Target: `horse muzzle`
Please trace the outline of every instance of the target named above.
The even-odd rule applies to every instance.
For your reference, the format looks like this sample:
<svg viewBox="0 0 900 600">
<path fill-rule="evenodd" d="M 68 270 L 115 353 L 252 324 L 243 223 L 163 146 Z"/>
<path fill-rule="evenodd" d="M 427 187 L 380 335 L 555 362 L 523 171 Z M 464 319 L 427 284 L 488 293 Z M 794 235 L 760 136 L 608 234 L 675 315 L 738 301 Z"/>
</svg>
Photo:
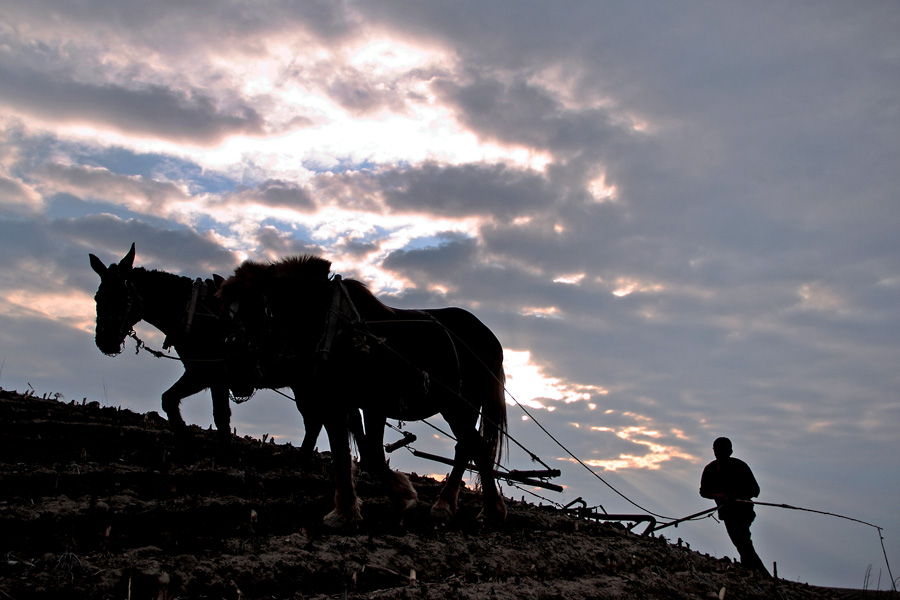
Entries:
<svg viewBox="0 0 900 600">
<path fill-rule="evenodd" d="M 115 356 L 121 353 L 124 349 L 125 338 L 123 336 L 119 342 L 114 338 L 104 336 L 98 333 L 95 337 L 95 344 L 102 353 L 109 356 Z"/>
</svg>

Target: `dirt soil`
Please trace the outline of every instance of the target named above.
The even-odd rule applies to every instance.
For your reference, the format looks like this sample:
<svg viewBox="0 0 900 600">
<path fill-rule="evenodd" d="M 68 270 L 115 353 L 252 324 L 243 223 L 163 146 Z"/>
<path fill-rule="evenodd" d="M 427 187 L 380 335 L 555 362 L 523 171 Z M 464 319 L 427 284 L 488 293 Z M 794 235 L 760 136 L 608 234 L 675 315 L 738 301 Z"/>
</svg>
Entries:
<svg viewBox="0 0 900 600">
<path fill-rule="evenodd" d="M 364 523 L 341 530 L 325 529 L 321 518 L 332 508 L 333 490 L 327 452 L 303 463 L 296 448 L 250 437 L 224 439 L 218 433 L 193 427 L 187 435 L 176 436 L 157 413 L 140 414 L 87 401 L 66 402 L 0 390 L 0 599 L 56 598 L 133 600 L 217 599 L 240 600 L 321 598 L 438 599 L 560 599 L 589 598 L 742 599 L 875 598 L 889 595 L 827 589 L 757 577 L 727 560 L 701 555 L 661 537 L 644 537 L 619 525 L 582 520 L 549 508 L 508 499 L 509 519 L 501 526 L 478 523 L 479 494 L 463 489 L 460 512 L 452 524 L 435 523 L 428 512 L 442 484 L 432 479 L 410 475 L 420 495 L 420 506 L 402 515 L 395 514 L 379 486 L 362 474 L 356 483 L 364 502 Z"/>
</svg>

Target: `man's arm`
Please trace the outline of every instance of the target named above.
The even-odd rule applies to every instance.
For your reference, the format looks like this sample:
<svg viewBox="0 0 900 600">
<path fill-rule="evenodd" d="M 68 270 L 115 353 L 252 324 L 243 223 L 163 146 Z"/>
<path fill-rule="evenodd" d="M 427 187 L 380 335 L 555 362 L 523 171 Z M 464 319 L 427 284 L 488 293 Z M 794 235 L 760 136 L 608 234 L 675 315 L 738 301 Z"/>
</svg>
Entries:
<svg viewBox="0 0 900 600">
<path fill-rule="evenodd" d="M 745 490 L 748 498 L 754 498 L 759 496 L 760 492 L 760 488 L 749 466 L 744 463 L 744 466 L 746 470 L 744 482 Z"/>
<path fill-rule="evenodd" d="M 720 491 L 720 487 L 717 482 L 715 471 L 715 463 L 710 463 L 704 470 L 701 477 L 701 483 L 699 491 L 700 496 L 709 499 L 722 500 L 728 497 Z"/>
</svg>

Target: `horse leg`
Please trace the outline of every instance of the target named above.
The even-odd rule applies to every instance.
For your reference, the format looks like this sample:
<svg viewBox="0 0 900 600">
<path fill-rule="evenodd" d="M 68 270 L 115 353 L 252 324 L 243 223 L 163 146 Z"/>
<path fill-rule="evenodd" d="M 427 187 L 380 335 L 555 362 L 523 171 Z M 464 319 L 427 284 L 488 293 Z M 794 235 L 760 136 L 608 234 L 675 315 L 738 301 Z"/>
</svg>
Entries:
<svg viewBox="0 0 900 600">
<path fill-rule="evenodd" d="M 291 387 L 296 407 L 303 420 L 305 430 L 303 440 L 300 449 L 301 459 L 304 463 L 310 460 L 315 449 L 318 438 L 323 426 L 322 419 L 316 410 L 312 410 L 301 397 L 301 389 L 298 387 Z"/>
<path fill-rule="evenodd" d="M 450 426 L 457 440 L 455 447 L 453 466 L 439 495 L 438 499 L 431 509 L 432 516 L 438 520 L 449 521 L 455 516 L 458 508 L 458 495 L 463 476 L 468 467 L 472 454 L 472 445 L 466 442 L 467 433 L 475 428 L 477 417 L 470 417 L 465 414 L 441 413 Z"/>
<path fill-rule="evenodd" d="M 335 509 L 324 518 L 325 525 L 336 526 L 361 521 L 360 502 L 356 494 L 353 479 L 348 429 L 345 415 L 330 415 L 324 424 L 328 436 L 331 449 L 335 483 Z"/>
<path fill-rule="evenodd" d="M 218 384 L 210 386 L 210 390 L 213 406 L 213 415 L 216 428 L 221 437 L 229 439 L 231 431 L 230 422 L 231 413 L 229 391 L 227 385 Z"/>
<path fill-rule="evenodd" d="M 463 475 L 468 465 L 470 454 L 461 442 L 456 444 L 455 449 L 453 468 L 440 492 L 439 497 L 431 509 L 432 517 L 438 520 L 449 521 L 455 516 L 458 508 L 458 495 Z"/>
<path fill-rule="evenodd" d="M 167 390 L 162 395 L 162 407 L 166 414 L 172 428 L 176 430 L 181 430 L 185 428 L 186 424 L 181 415 L 180 410 L 180 401 L 186 397 L 204 390 L 208 386 L 203 383 L 202 379 L 197 378 L 191 371 L 186 370 L 178 380 Z"/>
<path fill-rule="evenodd" d="M 507 514 L 507 510 L 502 497 L 497 488 L 494 475 L 494 463 L 487 444 L 474 428 L 468 437 L 473 449 L 474 460 L 480 476 L 482 491 L 483 509 L 479 517 L 501 522 L 505 521 Z"/>
<path fill-rule="evenodd" d="M 494 464 L 487 444 L 467 417 L 461 421 L 451 415 L 444 415 L 458 441 L 454 459 L 454 466 L 437 502 L 432 509 L 432 514 L 440 518 L 445 518 L 448 513 L 452 516 L 456 511 L 458 492 L 462 476 L 468 465 L 469 458 L 473 458 L 480 477 L 482 490 L 483 510 L 479 516 L 503 522 L 506 518 L 507 510 L 503 500 L 497 489 L 494 476 Z"/>
<path fill-rule="evenodd" d="M 366 437 L 363 427 L 363 422 L 358 409 L 352 409 L 348 415 L 348 428 L 360 451 L 360 469 L 364 471 L 372 471 L 369 468 L 369 463 L 374 460 L 372 455 L 366 447 Z M 383 461 L 383 450 L 381 454 Z M 378 465 L 376 460 L 375 466 Z M 377 452 L 374 456 L 378 456 Z"/>
<path fill-rule="evenodd" d="M 389 495 L 395 507 L 401 512 L 414 507 L 418 501 L 418 496 L 407 475 L 391 469 L 385 460 L 383 446 L 385 418 L 382 414 L 377 414 L 372 409 L 364 412 L 365 430 L 364 440 L 360 445 L 362 454 L 365 459 L 368 470 L 376 474 L 386 487 Z"/>
</svg>

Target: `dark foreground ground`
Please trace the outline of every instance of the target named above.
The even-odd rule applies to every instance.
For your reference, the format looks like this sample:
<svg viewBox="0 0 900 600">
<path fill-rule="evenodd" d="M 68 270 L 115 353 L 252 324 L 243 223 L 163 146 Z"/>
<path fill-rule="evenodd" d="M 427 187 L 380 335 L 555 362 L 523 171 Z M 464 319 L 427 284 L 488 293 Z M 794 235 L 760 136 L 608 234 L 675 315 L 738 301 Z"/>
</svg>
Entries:
<svg viewBox="0 0 900 600">
<path fill-rule="evenodd" d="M 757 578 L 726 560 L 705 556 L 657 538 L 639 536 L 619 526 L 581 520 L 529 504 L 509 501 L 510 517 L 503 527 L 478 524 L 479 495 L 464 489 L 461 511 L 455 522 L 441 526 L 431 520 L 429 510 L 441 483 L 412 475 L 422 504 L 399 519 L 374 483 L 361 476 L 357 486 L 364 499 L 364 525 L 345 530 L 325 530 L 320 519 L 331 509 L 333 490 L 327 453 L 301 465 L 298 449 L 249 438 L 220 439 L 216 433 L 193 428 L 187 436 L 175 436 L 157 413 L 141 414 L 88 402 L 66 403 L 0 390 L 0 600 L 38 598 L 90 598 L 119 600 L 361 598 L 406 599 L 541 599 L 608 598 L 722 599 L 897 598 L 896 594 L 835 590 Z"/>
</svg>

